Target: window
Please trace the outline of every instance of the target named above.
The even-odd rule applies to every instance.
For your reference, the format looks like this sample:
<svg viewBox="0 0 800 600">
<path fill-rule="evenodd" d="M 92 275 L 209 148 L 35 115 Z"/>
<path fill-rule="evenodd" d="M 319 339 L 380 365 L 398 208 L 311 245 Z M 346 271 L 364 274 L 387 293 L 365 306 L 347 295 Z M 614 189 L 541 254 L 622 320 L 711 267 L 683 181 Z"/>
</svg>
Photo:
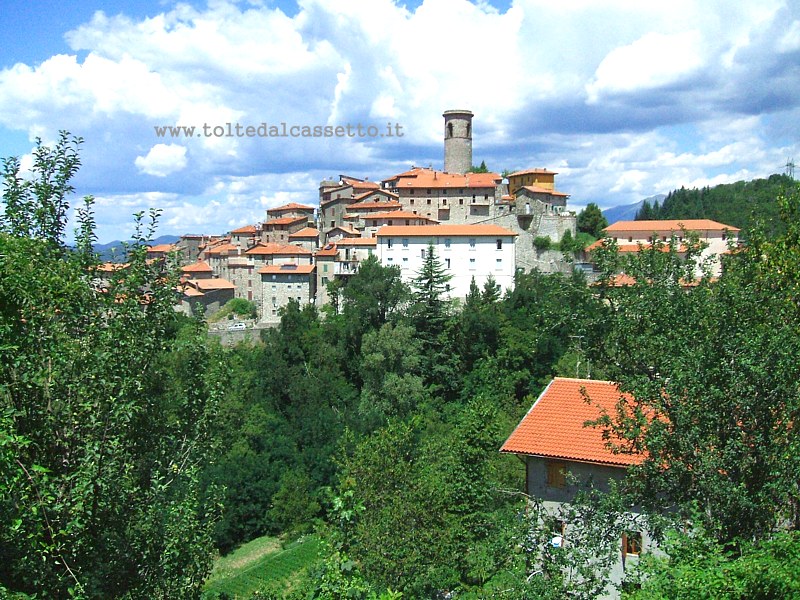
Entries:
<svg viewBox="0 0 800 600">
<path fill-rule="evenodd" d="M 432 202 L 430 198 L 427 199 L 427 204 L 430 205 L 431 205 Z"/>
<path fill-rule="evenodd" d="M 410 225 L 410 220 L 408 219 L 405 220 L 405 225 L 408 226 Z"/>
<path fill-rule="evenodd" d="M 389 238 L 387 241 L 387 245 L 388 249 L 392 249 L 393 245 L 393 239 Z"/>
<path fill-rule="evenodd" d="M 447 206 L 447 200 L 446 198 L 442 200 L 443 206 Z"/>
<path fill-rule="evenodd" d="M 489 199 L 489 195 L 487 194 L 485 194 L 484 197 L 485 200 L 488 200 Z"/>
<path fill-rule="evenodd" d="M 629 236 L 628 241 L 630 244 L 633 240 L 632 236 Z"/>
<path fill-rule="evenodd" d="M 446 238 L 445 241 L 445 247 L 446 249 L 450 249 L 451 245 L 451 240 L 450 238 Z"/>
<path fill-rule="evenodd" d="M 469 261 L 469 269 L 471 270 L 475 270 L 476 266 L 476 259 L 474 258 L 470 258 Z"/>
<path fill-rule="evenodd" d="M 393 258 L 391 257 L 387 257 L 387 259 L 386 259 L 388 263 L 392 263 L 393 262 Z"/>
<path fill-rule="evenodd" d="M 325 285 L 328 283 L 328 277 L 322 277 L 322 284 Z"/>
<path fill-rule="evenodd" d="M 276 291 L 277 289 L 277 285 L 273 285 L 272 288 L 273 291 Z"/>
<path fill-rule="evenodd" d="M 372 225 L 373 227 L 377 227 L 377 220 L 373 220 L 372 223 Z"/>
<path fill-rule="evenodd" d="M 323 272 L 328 272 L 328 264 L 324 264 L 323 267 Z"/>
<path fill-rule="evenodd" d="M 622 534 L 622 548 L 623 556 L 632 555 L 640 555 L 642 548 L 642 533 L 640 532 L 629 531 Z"/>
<path fill-rule="evenodd" d="M 273 296 L 272 299 L 272 305 L 275 306 L 277 305 L 277 297 Z"/>
<path fill-rule="evenodd" d="M 462 205 L 464 204 L 464 200 L 463 198 L 459 198 L 459 204 Z"/>
<path fill-rule="evenodd" d="M 469 241 L 469 247 L 472 251 L 473 250 L 476 248 L 476 238 L 470 238 Z"/>
<path fill-rule="evenodd" d="M 404 248 L 408 248 L 409 244 L 409 239 L 407 238 L 403 238 L 402 240 L 402 244 Z"/>
<path fill-rule="evenodd" d="M 445 258 L 445 265 L 447 269 L 450 269 L 451 265 L 451 259 L 449 258 Z"/>
<path fill-rule="evenodd" d="M 414 199 L 412 199 L 414 198 L 410 199 L 410 205 L 412 205 L 413 207 L 414 203 Z"/>
<path fill-rule="evenodd" d="M 497 239 L 496 242 L 496 249 L 498 250 L 502 250 L 502 239 Z"/>
<path fill-rule="evenodd" d="M 388 220 L 388 224 L 389 226 L 393 225 L 393 220 L 389 219 L 391 220 Z"/>
<path fill-rule="evenodd" d="M 556 461 L 548 461 L 546 466 L 547 472 L 547 478 L 546 482 L 549 487 L 562 488 L 566 486 L 566 465 L 564 462 Z"/>
<path fill-rule="evenodd" d="M 333 228 L 335 227 L 335 220 L 331 220 L 333 221 L 330 221 L 330 227 Z"/>
<path fill-rule="evenodd" d="M 431 193 L 431 189 L 427 189 L 427 194 L 430 195 Z"/>
<path fill-rule="evenodd" d="M 426 256 L 426 251 L 425 249 L 421 249 L 421 257 L 423 260 Z"/>
<path fill-rule="evenodd" d="M 497 260 L 496 258 L 496 270 L 502 270 L 502 259 L 498 258 Z"/>
</svg>

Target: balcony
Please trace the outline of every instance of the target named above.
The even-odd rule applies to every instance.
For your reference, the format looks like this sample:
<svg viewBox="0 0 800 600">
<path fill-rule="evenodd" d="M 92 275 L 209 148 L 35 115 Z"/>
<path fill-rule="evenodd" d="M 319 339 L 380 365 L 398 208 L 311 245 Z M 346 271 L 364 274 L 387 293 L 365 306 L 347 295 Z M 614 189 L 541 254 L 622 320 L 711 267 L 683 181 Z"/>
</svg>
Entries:
<svg viewBox="0 0 800 600">
<path fill-rule="evenodd" d="M 342 261 L 335 261 L 334 266 L 334 274 L 336 275 L 347 276 L 355 274 L 357 272 L 360 261 L 356 260 L 346 260 Z"/>
</svg>

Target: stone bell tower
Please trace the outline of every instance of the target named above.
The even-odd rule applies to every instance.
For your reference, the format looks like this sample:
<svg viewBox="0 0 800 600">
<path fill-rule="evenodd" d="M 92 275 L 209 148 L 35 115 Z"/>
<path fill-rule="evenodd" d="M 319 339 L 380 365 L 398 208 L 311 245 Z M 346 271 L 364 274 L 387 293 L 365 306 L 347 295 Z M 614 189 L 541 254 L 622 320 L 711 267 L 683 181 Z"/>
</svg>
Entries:
<svg viewBox="0 0 800 600">
<path fill-rule="evenodd" d="M 448 110 L 443 113 L 445 124 L 444 147 L 444 171 L 450 173 L 465 174 L 472 166 L 472 123 L 473 113 L 468 110 Z"/>
</svg>

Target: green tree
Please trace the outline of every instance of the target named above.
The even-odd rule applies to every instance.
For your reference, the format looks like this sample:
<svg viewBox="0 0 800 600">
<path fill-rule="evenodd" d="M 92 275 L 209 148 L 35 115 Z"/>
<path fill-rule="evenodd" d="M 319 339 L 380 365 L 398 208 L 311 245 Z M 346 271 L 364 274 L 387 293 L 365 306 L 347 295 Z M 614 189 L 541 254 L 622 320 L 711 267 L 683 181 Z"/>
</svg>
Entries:
<svg viewBox="0 0 800 600">
<path fill-rule="evenodd" d="M 222 369 L 207 353 L 202 325 L 192 324 L 178 336 L 173 305 L 176 276 L 147 261 L 147 243 L 155 226 L 155 213 L 147 230 L 138 214 L 134 242 L 128 249 L 128 266 L 113 273 L 100 286 L 87 241 L 93 238 L 91 203 L 87 201 L 76 253 L 67 253 L 63 239 L 70 183 L 78 164 L 78 141 L 62 133 L 55 148 L 36 147 L 31 178 L 20 181 L 18 160 L 4 160 L 4 217 L 0 231 L 0 403 L 2 448 L 14 456 L 13 462 L 2 461 L 0 508 L 0 582 L 10 589 L 49 598 L 196 597 L 211 566 L 211 533 L 217 508 L 212 494 L 205 503 L 200 494 L 199 469 L 214 454 L 211 427 L 221 389 Z"/>
<path fill-rule="evenodd" d="M 601 237 L 603 230 L 608 226 L 608 222 L 597 204 L 593 203 L 589 203 L 577 216 L 577 230 L 590 235 L 595 238 Z"/>
<path fill-rule="evenodd" d="M 474 173 L 488 173 L 489 171 L 486 165 L 485 161 L 481 161 L 481 164 L 478 166 L 474 166 L 474 165 L 470 168 L 469 172 Z"/>
</svg>

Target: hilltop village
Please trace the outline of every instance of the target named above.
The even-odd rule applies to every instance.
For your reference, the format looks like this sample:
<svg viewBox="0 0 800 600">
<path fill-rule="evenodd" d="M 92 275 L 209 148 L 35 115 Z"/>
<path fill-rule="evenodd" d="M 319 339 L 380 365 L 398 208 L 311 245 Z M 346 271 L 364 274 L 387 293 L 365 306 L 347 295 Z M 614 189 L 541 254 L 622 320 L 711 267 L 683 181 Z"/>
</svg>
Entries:
<svg viewBox="0 0 800 600">
<path fill-rule="evenodd" d="M 179 249 L 182 263 L 182 304 L 186 311 L 199 302 L 209 314 L 236 296 L 256 303 L 260 322 L 271 325 L 280 321 L 280 309 L 291 300 L 322 306 L 328 302 L 327 284 L 335 278 L 345 278 L 357 272 L 359 262 L 375 254 L 383 265 L 398 265 L 405 281 L 415 277 L 430 244 L 451 275 L 449 297 L 464 298 L 473 277 L 480 286 L 491 276 L 504 289 L 511 287 L 516 269 L 550 272 L 568 269 L 559 253 L 538 251 L 533 239 L 545 237 L 556 243 L 567 233 L 576 234 L 576 214 L 566 208 L 569 195 L 556 189 L 556 173 L 544 168 L 527 169 L 503 176 L 492 172 L 472 172 L 472 113 L 467 110 L 444 111 L 444 170 L 417 166 L 379 182 L 345 175 L 320 182 L 318 206 L 293 203 L 267 210 L 266 219 L 261 223 L 246 224 L 223 235 L 184 235 L 177 245 L 151 246 L 149 256 L 156 259 Z"/>
</svg>

